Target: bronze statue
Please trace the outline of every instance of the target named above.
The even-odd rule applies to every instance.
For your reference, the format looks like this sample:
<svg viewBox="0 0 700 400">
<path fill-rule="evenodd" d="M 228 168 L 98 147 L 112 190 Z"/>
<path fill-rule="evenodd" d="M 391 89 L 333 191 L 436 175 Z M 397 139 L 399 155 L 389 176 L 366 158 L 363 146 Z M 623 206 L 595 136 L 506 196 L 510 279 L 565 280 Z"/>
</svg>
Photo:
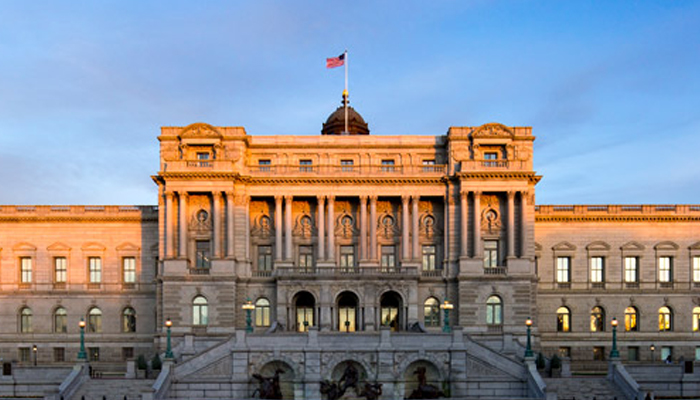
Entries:
<svg viewBox="0 0 700 400">
<path fill-rule="evenodd" d="M 357 395 L 359 390 L 358 386 L 359 378 L 359 374 L 356 368 L 352 365 L 353 364 L 349 362 L 343 374 L 338 382 L 342 392 L 344 394 L 348 388 L 353 387 Z"/>
<path fill-rule="evenodd" d="M 427 384 L 426 375 L 426 367 L 418 367 L 414 373 L 414 375 L 418 375 L 418 388 L 412 391 L 412 392 L 408 399 L 436 399 L 442 397 L 446 397 L 444 392 L 443 392 L 434 385 Z"/>
<path fill-rule="evenodd" d="M 378 383 L 371 384 L 366 382 L 362 391 L 357 395 L 360 397 L 364 397 L 368 400 L 377 400 L 382 394 L 382 384 Z"/>
<path fill-rule="evenodd" d="M 328 380 L 320 381 L 320 393 L 325 396 L 326 400 L 336 400 L 343 396 L 345 391 L 341 388 L 339 384 Z"/>
<path fill-rule="evenodd" d="M 279 378 L 280 373 L 281 374 L 285 372 L 280 369 L 276 369 L 274 376 L 270 377 L 264 377 L 259 374 L 253 374 L 253 378 L 258 379 L 258 388 L 253 392 L 252 397 L 255 397 L 255 394 L 258 393 L 260 399 L 283 399 L 280 387 Z"/>
</svg>

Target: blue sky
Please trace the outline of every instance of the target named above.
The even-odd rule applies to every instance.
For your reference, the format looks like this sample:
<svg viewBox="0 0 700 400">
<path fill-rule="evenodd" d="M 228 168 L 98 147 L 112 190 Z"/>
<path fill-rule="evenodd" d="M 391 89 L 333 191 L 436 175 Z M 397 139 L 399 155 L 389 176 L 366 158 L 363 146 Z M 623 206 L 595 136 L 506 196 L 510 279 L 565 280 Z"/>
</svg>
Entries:
<svg viewBox="0 0 700 400">
<path fill-rule="evenodd" d="M 535 170 L 544 177 L 537 187 L 537 204 L 700 203 L 700 1 L 597 2 L 551 1 L 378 1 L 337 2 L 326 1 L 204 1 L 2 2 L 0 17 L 0 204 L 157 204 L 156 187 L 149 177 L 158 170 L 158 137 L 160 126 L 181 126 L 200 121 L 220 126 L 244 126 L 249 134 L 319 134 L 323 120 L 338 106 L 343 86 L 343 69 L 325 70 L 324 59 L 349 50 L 351 104 L 367 119 L 373 135 L 413 134 L 441 135 L 451 126 L 476 126 L 489 122 L 532 127 L 536 137 Z"/>
</svg>

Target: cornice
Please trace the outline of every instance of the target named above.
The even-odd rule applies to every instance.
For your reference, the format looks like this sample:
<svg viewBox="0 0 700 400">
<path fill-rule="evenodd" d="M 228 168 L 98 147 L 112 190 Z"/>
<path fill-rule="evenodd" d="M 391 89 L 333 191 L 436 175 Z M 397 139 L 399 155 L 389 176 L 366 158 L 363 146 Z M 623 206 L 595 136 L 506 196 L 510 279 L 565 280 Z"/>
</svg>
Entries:
<svg viewBox="0 0 700 400">
<path fill-rule="evenodd" d="M 543 178 L 539 175 L 537 175 L 533 172 L 504 171 L 501 172 L 495 171 L 484 172 L 459 172 L 455 174 L 456 177 L 462 179 L 478 180 L 509 179 L 526 180 L 536 184 Z"/>
<path fill-rule="evenodd" d="M 158 217 L 157 215 L 145 217 L 107 216 L 36 216 L 26 215 L 22 216 L 10 215 L 0 215 L 0 223 L 41 222 L 62 222 L 85 223 L 121 222 L 143 223 L 144 222 L 158 222 Z"/>
<path fill-rule="evenodd" d="M 279 184 L 357 184 L 380 185 L 404 185 L 408 184 L 429 185 L 444 184 L 448 181 L 446 177 L 426 178 L 404 178 L 400 177 L 392 178 L 363 178 L 359 177 L 355 178 L 306 178 L 302 177 L 298 178 L 270 177 L 264 178 L 251 178 L 247 183 L 260 185 Z"/>
<path fill-rule="evenodd" d="M 560 222 L 645 222 L 700 222 L 700 216 L 682 215 L 535 215 L 535 223 Z"/>
</svg>

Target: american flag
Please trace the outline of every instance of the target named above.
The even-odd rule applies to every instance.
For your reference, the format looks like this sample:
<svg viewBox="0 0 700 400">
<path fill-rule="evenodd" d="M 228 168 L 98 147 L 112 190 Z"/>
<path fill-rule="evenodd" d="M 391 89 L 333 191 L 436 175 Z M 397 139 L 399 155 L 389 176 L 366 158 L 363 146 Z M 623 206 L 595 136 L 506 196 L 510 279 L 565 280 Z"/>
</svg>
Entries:
<svg viewBox="0 0 700 400">
<path fill-rule="evenodd" d="M 334 68 L 339 67 L 344 65 L 345 59 L 345 54 L 342 54 L 337 57 L 331 58 L 327 58 L 326 61 L 326 68 Z"/>
</svg>

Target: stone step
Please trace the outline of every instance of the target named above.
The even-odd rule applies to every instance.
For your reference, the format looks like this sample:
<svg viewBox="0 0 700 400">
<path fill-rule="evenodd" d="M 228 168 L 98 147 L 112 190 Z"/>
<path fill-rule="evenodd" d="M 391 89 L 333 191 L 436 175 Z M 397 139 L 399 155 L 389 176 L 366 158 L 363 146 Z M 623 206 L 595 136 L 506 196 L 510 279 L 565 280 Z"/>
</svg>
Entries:
<svg viewBox="0 0 700 400">
<path fill-rule="evenodd" d="M 109 400 L 124 400 L 125 395 L 128 400 L 141 399 L 141 393 L 150 391 L 154 382 L 152 379 L 90 379 L 81 386 L 72 398 L 72 400 L 100 400 L 104 399 Z"/>
<path fill-rule="evenodd" d="M 616 388 L 613 383 L 609 381 L 604 377 L 571 377 L 569 378 L 545 378 L 544 380 L 547 386 L 547 392 L 557 392 L 557 399 L 564 400 L 574 399 L 579 400 L 622 400 L 625 398 L 623 393 Z"/>
</svg>

